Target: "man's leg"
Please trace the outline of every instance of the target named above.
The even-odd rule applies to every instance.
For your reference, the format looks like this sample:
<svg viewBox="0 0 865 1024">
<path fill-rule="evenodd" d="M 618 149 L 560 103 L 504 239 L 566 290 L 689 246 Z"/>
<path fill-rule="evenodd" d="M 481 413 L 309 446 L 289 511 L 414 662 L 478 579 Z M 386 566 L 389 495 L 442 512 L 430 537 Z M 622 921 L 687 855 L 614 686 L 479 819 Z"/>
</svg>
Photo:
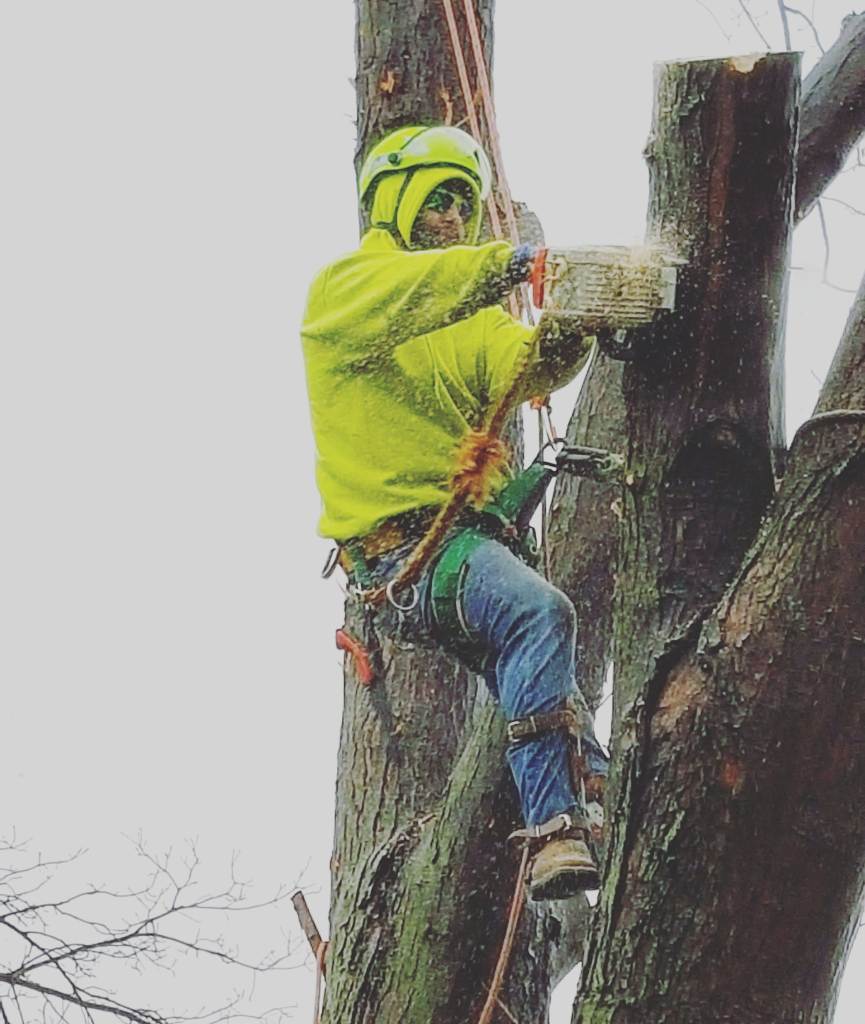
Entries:
<svg viewBox="0 0 865 1024">
<path fill-rule="evenodd" d="M 606 758 L 594 737 L 590 714 L 575 683 L 576 616 L 569 599 L 500 544 L 490 540 L 470 555 L 463 593 L 463 609 L 467 624 L 493 656 L 488 681 L 509 720 L 519 720 L 560 710 L 568 703 L 575 704 L 583 723 L 582 734 L 584 753 L 591 772 L 606 775 Z M 563 814 L 582 816 L 584 809 L 572 785 L 568 736 L 561 727 L 517 742 L 510 747 L 507 755 L 520 797 L 526 826 L 545 825 Z"/>
</svg>

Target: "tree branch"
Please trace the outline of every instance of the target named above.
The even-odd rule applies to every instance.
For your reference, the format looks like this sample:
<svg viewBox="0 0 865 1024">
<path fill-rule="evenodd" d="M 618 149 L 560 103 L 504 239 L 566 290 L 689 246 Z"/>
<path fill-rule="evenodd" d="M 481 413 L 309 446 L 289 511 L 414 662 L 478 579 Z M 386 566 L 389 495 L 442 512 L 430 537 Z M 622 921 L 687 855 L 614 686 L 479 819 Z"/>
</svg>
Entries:
<svg viewBox="0 0 865 1024">
<path fill-rule="evenodd" d="M 790 14 L 798 17 L 805 21 L 812 33 L 816 44 L 820 51 L 821 55 L 825 55 L 826 51 L 821 40 L 816 26 L 813 20 L 801 10 L 785 5 L 786 12 Z"/>
<path fill-rule="evenodd" d="M 763 33 L 746 4 L 745 0 L 738 0 L 739 6 L 746 16 L 751 25 L 760 38 L 765 47 L 766 51 L 770 51 L 772 48 L 771 44 Z"/>
<path fill-rule="evenodd" d="M 796 220 L 801 221 L 810 211 L 829 183 L 843 167 L 848 156 L 865 130 L 865 13 L 848 15 L 836 41 L 804 80 L 797 171 L 796 204 Z"/>
</svg>

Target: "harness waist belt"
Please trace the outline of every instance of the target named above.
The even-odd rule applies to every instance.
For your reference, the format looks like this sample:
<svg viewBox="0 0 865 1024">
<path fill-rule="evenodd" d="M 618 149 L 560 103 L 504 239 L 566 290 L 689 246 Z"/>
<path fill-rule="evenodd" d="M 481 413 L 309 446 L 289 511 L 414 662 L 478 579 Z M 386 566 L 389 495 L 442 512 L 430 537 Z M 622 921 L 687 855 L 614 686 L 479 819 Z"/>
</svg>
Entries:
<svg viewBox="0 0 865 1024">
<path fill-rule="evenodd" d="M 413 540 L 419 540 L 434 518 L 437 512 L 436 508 L 427 507 L 406 512 L 385 520 L 369 533 L 361 537 L 354 538 L 340 544 L 339 563 L 346 572 L 351 572 L 355 565 L 348 551 L 353 548 L 360 551 L 365 559 L 370 560 L 378 557 Z"/>
</svg>

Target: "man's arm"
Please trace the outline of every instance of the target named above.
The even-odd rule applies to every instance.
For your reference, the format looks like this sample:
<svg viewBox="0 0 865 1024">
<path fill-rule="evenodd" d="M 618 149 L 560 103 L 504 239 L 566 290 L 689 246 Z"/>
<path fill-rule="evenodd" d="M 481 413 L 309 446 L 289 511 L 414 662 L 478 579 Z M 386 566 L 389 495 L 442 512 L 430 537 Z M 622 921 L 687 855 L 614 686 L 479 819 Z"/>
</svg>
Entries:
<svg viewBox="0 0 865 1024">
<path fill-rule="evenodd" d="M 591 335 L 584 335 L 578 321 L 555 319 L 544 313 L 535 329 L 527 327 L 500 309 L 490 312 L 485 346 L 490 400 L 495 401 L 508 390 L 515 376 L 525 366 L 522 382 L 516 401 L 523 401 L 537 395 L 544 395 L 565 385 L 577 375 L 588 359 L 595 337 Z"/>
<path fill-rule="evenodd" d="M 376 359 L 411 338 L 445 327 L 501 300 L 520 281 L 525 279 L 526 265 L 524 254 L 506 242 L 494 242 L 481 246 L 459 246 L 438 250 L 360 250 L 338 261 L 320 275 L 311 288 L 302 332 L 307 338 L 338 349 L 339 359 L 359 365 Z"/>
</svg>

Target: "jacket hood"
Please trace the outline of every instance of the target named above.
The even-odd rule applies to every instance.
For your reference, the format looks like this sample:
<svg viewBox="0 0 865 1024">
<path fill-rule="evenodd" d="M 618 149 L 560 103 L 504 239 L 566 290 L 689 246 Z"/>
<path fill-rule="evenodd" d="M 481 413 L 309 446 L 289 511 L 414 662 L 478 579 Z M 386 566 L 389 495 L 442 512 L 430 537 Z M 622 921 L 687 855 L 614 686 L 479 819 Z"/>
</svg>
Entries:
<svg viewBox="0 0 865 1024">
<path fill-rule="evenodd" d="M 370 220 L 372 228 L 385 228 L 394 234 L 398 233 L 406 247 L 411 249 L 411 234 L 416 219 L 426 199 L 435 188 L 446 181 L 455 179 L 466 183 L 471 189 L 474 200 L 474 211 L 466 226 L 465 244 L 475 245 L 480 234 L 482 211 L 480 193 L 476 181 L 467 173 L 453 166 L 421 167 L 408 172 L 396 172 L 383 177 L 378 183 L 374 196 Z"/>
</svg>

